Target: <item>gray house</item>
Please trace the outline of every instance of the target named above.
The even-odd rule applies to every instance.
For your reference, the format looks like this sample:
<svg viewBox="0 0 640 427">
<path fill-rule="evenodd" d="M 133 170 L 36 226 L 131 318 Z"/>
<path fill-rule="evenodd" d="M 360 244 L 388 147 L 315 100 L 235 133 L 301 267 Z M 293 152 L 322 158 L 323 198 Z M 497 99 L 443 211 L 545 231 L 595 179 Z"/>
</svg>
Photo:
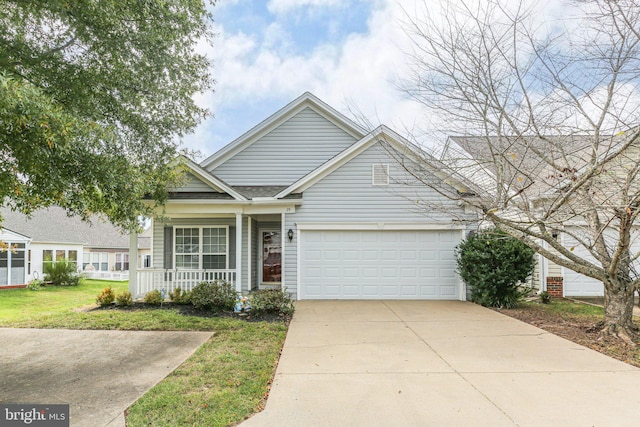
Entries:
<svg viewBox="0 0 640 427">
<path fill-rule="evenodd" d="M 465 288 L 456 273 L 454 249 L 463 237 L 466 226 L 455 220 L 465 215 L 464 208 L 417 181 L 394 158 L 398 152 L 405 158 L 419 160 L 403 138 L 385 126 L 367 131 L 309 93 L 305 93 L 201 163 L 187 161 L 189 173 L 183 186 L 172 191 L 163 213 L 164 221 L 154 220 L 152 226 L 151 267 L 130 275 L 130 289 L 138 297 L 153 289 L 170 290 L 177 286 L 188 289 L 201 281 L 221 278 L 232 282 L 238 291 L 275 287 L 285 289 L 299 299 L 465 299 Z M 442 192 L 464 190 L 464 186 L 449 176 L 425 166 L 423 179 L 437 180 Z M 421 202 L 435 199 L 441 206 L 449 202 L 449 208 L 430 212 Z M 131 238 L 130 252 L 137 250 L 136 239 Z"/>
</svg>

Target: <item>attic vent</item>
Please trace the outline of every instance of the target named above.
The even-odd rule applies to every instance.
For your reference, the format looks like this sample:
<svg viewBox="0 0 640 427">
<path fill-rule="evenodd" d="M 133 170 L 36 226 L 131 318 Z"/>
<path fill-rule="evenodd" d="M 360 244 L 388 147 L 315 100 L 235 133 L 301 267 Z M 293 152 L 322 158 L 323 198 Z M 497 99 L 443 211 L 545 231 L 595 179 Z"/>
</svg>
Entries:
<svg viewBox="0 0 640 427">
<path fill-rule="evenodd" d="M 372 164 L 372 185 L 389 185 L 389 164 Z"/>
</svg>

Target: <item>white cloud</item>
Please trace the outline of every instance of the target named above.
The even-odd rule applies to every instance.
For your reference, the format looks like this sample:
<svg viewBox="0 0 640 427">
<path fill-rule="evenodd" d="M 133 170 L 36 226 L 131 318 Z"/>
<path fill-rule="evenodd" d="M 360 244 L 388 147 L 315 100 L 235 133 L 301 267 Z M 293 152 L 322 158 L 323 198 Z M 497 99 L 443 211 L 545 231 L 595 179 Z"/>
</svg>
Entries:
<svg viewBox="0 0 640 427">
<path fill-rule="evenodd" d="M 224 22 L 216 22 L 216 30 L 220 35 L 209 52 L 215 61 L 213 73 L 218 83 L 213 94 L 198 96 L 198 103 L 211 109 L 217 117 L 198 129 L 195 135 L 188 138 L 188 144 L 208 155 L 230 141 L 230 132 L 235 137 L 257 123 L 239 125 L 232 116 L 245 107 L 273 101 L 273 105 L 258 121 L 263 119 L 305 91 L 310 91 L 343 113 L 350 115 L 349 106 L 353 106 L 375 126 L 381 123 L 387 124 L 402 134 L 419 133 L 417 127 L 427 128 L 426 131 L 442 128 L 439 117 L 426 113 L 419 104 L 406 98 L 397 88 L 399 79 L 408 76 L 409 68 L 406 52 L 411 49 L 411 43 L 402 26 L 406 18 L 405 12 L 414 16 L 421 16 L 427 6 L 432 17 L 441 12 L 440 2 L 432 0 L 376 0 L 370 2 L 371 12 L 367 22 L 366 31 L 349 35 L 338 44 L 323 41 L 310 51 L 300 51 L 294 36 L 286 30 L 286 21 L 277 20 L 254 34 L 228 31 Z M 574 21 L 560 25 L 562 17 L 569 12 L 564 2 L 549 0 L 542 5 L 545 15 L 536 15 L 534 25 L 552 32 L 562 27 L 579 25 Z M 269 11 L 275 14 L 285 14 L 307 7 L 342 7 L 345 3 L 338 0 L 271 0 L 268 4 Z M 517 3 L 511 0 L 500 4 L 511 7 Z"/>
<path fill-rule="evenodd" d="M 270 12 L 276 14 L 283 14 L 293 10 L 311 6 L 312 7 L 333 7 L 345 3 L 340 0 L 269 0 L 267 7 Z"/>
</svg>

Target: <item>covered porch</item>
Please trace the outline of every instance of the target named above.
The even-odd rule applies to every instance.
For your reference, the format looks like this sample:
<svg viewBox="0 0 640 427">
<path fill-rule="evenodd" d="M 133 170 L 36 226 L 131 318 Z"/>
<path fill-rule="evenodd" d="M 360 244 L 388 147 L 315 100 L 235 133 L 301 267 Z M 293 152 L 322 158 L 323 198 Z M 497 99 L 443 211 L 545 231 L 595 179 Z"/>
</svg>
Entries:
<svg viewBox="0 0 640 427">
<path fill-rule="evenodd" d="M 239 294 L 257 289 L 284 287 L 284 252 L 288 234 L 284 227 L 286 214 L 295 210 L 292 204 L 274 203 L 258 207 L 254 205 L 244 206 L 237 211 L 229 212 L 229 207 L 219 206 L 173 204 L 170 202 L 162 220 L 152 220 L 151 268 L 138 268 L 131 263 L 129 278 L 129 290 L 135 298 L 141 298 L 147 293 L 155 289 L 160 290 L 166 296 L 178 287 L 187 291 L 192 290 L 197 284 L 222 279 L 232 284 Z M 131 234 L 130 239 L 130 258 L 137 259 L 137 235 Z"/>
</svg>

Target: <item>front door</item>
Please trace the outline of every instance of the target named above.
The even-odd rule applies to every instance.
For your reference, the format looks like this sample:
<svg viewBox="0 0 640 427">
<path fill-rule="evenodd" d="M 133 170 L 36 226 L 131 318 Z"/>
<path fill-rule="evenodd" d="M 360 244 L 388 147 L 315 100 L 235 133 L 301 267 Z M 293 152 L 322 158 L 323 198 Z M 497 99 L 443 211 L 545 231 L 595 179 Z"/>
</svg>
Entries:
<svg viewBox="0 0 640 427">
<path fill-rule="evenodd" d="M 281 232 L 278 230 L 261 230 L 260 233 L 262 245 L 262 253 L 261 260 L 262 264 L 261 275 L 261 283 L 266 284 L 272 284 L 281 283 Z"/>
</svg>

